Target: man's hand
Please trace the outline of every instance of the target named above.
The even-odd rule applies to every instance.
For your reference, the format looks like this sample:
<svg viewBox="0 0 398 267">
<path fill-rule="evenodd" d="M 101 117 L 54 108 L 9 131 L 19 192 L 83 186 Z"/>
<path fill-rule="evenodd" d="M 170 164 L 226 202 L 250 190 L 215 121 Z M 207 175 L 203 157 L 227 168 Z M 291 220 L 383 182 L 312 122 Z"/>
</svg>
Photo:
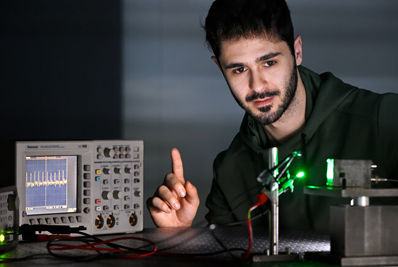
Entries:
<svg viewBox="0 0 398 267">
<path fill-rule="evenodd" d="M 181 156 L 178 150 L 175 148 L 171 150 L 172 166 L 172 173 L 167 174 L 162 185 L 158 188 L 153 197 L 147 200 L 147 205 L 153 220 L 157 227 L 172 227 L 191 226 L 199 205 L 199 198 L 196 187 L 192 185 L 189 181 L 185 181 L 183 171 L 183 166 Z"/>
</svg>

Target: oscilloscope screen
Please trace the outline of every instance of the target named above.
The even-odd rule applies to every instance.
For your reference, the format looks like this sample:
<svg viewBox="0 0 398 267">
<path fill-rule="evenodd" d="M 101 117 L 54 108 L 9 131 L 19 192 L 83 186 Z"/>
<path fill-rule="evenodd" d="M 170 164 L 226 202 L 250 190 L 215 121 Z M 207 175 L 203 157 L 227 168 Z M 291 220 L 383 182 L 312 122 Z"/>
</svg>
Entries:
<svg viewBox="0 0 398 267">
<path fill-rule="evenodd" d="M 78 156 L 30 156 L 26 157 L 25 166 L 26 171 L 25 194 L 26 203 L 25 211 L 27 215 L 32 215 L 77 212 L 77 164 Z"/>
</svg>

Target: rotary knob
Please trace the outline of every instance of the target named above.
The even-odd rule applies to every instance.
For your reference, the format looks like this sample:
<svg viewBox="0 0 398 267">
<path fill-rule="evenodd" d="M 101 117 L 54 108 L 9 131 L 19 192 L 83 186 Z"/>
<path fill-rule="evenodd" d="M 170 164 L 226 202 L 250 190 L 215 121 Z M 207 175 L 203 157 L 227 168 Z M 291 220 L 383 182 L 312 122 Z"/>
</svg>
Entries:
<svg viewBox="0 0 398 267">
<path fill-rule="evenodd" d="M 113 198 L 116 199 L 120 199 L 122 197 L 122 193 L 118 190 L 114 190 L 116 191 L 113 191 Z"/>
<path fill-rule="evenodd" d="M 112 158 L 114 157 L 115 153 L 115 151 L 114 150 L 107 147 L 105 148 L 104 149 L 104 153 L 105 157 Z"/>
<path fill-rule="evenodd" d="M 109 200 L 113 199 L 113 196 L 111 192 L 109 191 L 103 191 L 102 194 L 102 198 L 105 200 Z"/>
</svg>

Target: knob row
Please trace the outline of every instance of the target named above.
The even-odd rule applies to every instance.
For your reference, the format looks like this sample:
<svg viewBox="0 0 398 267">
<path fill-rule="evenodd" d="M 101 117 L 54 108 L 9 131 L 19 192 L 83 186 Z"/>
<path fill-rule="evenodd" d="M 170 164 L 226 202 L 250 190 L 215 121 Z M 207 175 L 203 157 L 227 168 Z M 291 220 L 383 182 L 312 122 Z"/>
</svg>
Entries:
<svg viewBox="0 0 398 267">
<path fill-rule="evenodd" d="M 128 196 L 124 196 L 124 199 L 123 196 L 123 192 L 122 192 L 118 190 L 114 190 L 113 192 L 109 191 L 103 191 L 102 193 L 102 197 L 104 200 L 119 199 L 123 199 L 127 201 L 128 200 L 130 200 L 130 197 Z M 135 191 L 133 196 L 140 197 L 141 194 L 140 191 Z"/>
<path fill-rule="evenodd" d="M 130 146 L 122 147 L 124 146 L 116 147 L 116 146 L 112 148 L 107 147 L 103 148 L 101 147 L 97 147 L 97 159 L 101 159 L 103 154 L 106 158 L 112 158 L 116 159 L 121 158 L 121 159 L 126 158 L 131 158 L 131 150 Z M 134 147 L 133 150 L 133 152 L 140 152 L 138 147 Z M 137 155 L 134 153 L 134 156 L 135 154 L 138 158 L 138 153 Z"/>
<path fill-rule="evenodd" d="M 134 166 L 134 169 L 129 167 L 125 167 L 123 171 L 127 174 L 134 174 L 134 176 L 138 176 L 140 172 L 136 171 L 139 167 Z M 109 168 L 103 168 L 102 171 L 99 169 L 98 169 L 94 172 L 99 175 L 100 174 L 102 173 L 107 174 L 111 174 L 111 169 Z M 113 169 L 113 173 L 118 174 L 122 174 L 122 171 L 120 167 L 116 167 L 114 168 Z"/>
</svg>

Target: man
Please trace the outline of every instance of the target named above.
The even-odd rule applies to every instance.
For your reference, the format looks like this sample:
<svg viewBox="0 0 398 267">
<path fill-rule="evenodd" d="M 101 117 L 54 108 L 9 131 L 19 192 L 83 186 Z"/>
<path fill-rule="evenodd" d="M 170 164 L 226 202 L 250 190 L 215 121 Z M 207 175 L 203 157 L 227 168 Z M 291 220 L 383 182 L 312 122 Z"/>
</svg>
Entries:
<svg viewBox="0 0 398 267">
<path fill-rule="evenodd" d="M 300 36 L 295 38 L 289 10 L 284 0 L 217 0 L 212 4 L 205 22 L 206 38 L 214 53 L 212 60 L 217 64 L 238 104 L 246 111 L 240 130 L 227 150 L 219 154 L 214 162 L 214 181 L 205 205 L 210 209 L 205 218 L 211 223 L 227 225 L 238 222 L 244 222 L 249 208 L 257 202 L 255 197 L 261 190 L 262 186 L 256 179 L 263 169 L 268 167 L 269 148 L 278 147 L 280 161 L 294 151 L 301 151 L 303 156 L 292 164 L 289 170 L 292 175 L 304 169 L 306 173 L 305 179 L 296 179 L 294 192 L 280 195 L 280 224 L 282 228 L 328 230 L 329 226 L 329 205 L 336 203 L 348 203 L 343 199 L 304 195 L 303 187 L 307 185 L 323 186 L 326 182 L 326 159 L 369 159 L 378 165 L 377 174 L 381 177 L 398 178 L 398 125 L 390 120 L 398 116 L 398 96 L 394 94 L 379 95 L 344 83 L 329 73 L 319 75 L 302 66 L 302 41 Z M 177 148 L 171 151 L 173 171 L 166 176 L 163 184 L 148 201 L 148 207 L 155 224 L 159 227 L 191 226 L 200 202 L 196 188 L 184 179 L 182 161 Z M 262 214 L 268 207 L 264 206 L 257 215 Z M 259 224 L 267 220 L 267 216 L 262 216 Z"/>
</svg>

